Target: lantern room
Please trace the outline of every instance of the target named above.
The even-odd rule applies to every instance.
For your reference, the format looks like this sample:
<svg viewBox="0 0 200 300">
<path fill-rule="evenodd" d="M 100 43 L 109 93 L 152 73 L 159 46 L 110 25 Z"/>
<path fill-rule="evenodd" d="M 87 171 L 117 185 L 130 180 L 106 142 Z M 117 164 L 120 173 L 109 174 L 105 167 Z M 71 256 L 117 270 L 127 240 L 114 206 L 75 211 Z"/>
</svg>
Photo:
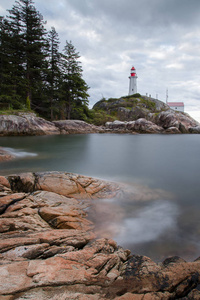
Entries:
<svg viewBox="0 0 200 300">
<path fill-rule="evenodd" d="M 131 76 L 136 76 L 136 71 L 134 67 L 132 67 L 131 70 Z"/>
</svg>

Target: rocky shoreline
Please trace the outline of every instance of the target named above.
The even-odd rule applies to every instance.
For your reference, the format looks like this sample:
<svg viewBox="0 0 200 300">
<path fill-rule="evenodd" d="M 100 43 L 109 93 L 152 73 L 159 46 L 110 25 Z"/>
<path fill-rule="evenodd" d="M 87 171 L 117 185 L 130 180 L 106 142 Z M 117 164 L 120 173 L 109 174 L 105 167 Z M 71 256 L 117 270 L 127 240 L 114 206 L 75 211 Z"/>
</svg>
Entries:
<svg viewBox="0 0 200 300">
<path fill-rule="evenodd" d="M 109 299 L 127 300 L 132 299 L 140 300 L 157 299 L 200 299 L 199 285 L 200 281 L 200 258 L 192 262 L 187 262 L 178 257 L 171 257 L 158 264 L 154 262 L 148 257 L 131 254 L 129 250 L 125 250 L 119 246 L 111 239 L 102 238 L 97 239 L 93 224 L 87 217 L 87 213 L 94 199 L 111 198 L 124 193 L 123 187 L 117 184 L 93 178 L 69 173 L 53 172 L 29 173 L 12 175 L 5 177 L 0 175 L 0 236 L 0 300 L 29 299 L 34 300 L 59 299 L 90 299 L 94 300 Z"/>
<path fill-rule="evenodd" d="M 20 136 L 47 135 L 70 134 L 106 133 L 129 133 L 133 134 L 144 133 L 159 133 L 176 134 L 191 133 L 200 134 L 200 124 L 189 116 L 188 114 L 173 111 L 169 109 L 169 110 L 158 113 L 149 113 L 145 118 L 141 117 L 135 120 L 123 121 L 117 120 L 113 122 L 108 122 L 103 126 L 96 126 L 80 120 L 60 120 L 51 122 L 38 117 L 33 113 L 19 113 L 16 115 L 0 115 L 0 136 Z"/>
</svg>

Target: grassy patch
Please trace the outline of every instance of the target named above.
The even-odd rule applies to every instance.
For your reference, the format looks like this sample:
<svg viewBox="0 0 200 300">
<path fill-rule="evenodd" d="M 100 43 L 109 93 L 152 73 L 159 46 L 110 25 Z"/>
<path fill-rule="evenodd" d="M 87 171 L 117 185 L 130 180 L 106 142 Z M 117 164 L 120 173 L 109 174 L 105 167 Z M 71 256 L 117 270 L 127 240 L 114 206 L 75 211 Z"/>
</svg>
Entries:
<svg viewBox="0 0 200 300">
<path fill-rule="evenodd" d="M 13 109 L 9 109 L 5 110 L 0 110 L 0 115 L 15 115 L 21 112 L 22 113 L 33 113 L 33 111 L 26 109 L 21 109 L 17 110 Z"/>
<path fill-rule="evenodd" d="M 101 110 L 94 109 L 90 111 L 91 115 L 90 113 L 90 118 L 89 123 L 91 123 L 95 125 L 100 126 L 105 125 L 106 122 L 111 122 L 115 120 L 116 120 L 116 112 L 114 111 L 111 113 L 114 115 L 107 114 L 105 111 Z"/>
</svg>

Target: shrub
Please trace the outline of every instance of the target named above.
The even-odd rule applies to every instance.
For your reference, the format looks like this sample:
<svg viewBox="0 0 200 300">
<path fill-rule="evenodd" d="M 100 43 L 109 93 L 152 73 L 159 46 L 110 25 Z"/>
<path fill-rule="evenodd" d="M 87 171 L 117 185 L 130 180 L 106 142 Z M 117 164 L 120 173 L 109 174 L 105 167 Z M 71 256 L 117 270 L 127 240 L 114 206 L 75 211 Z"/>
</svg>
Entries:
<svg viewBox="0 0 200 300">
<path fill-rule="evenodd" d="M 108 114 L 105 113 L 107 112 L 100 110 L 98 110 L 94 109 L 96 110 L 91 110 L 90 119 L 89 118 L 88 122 L 93 124 L 99 126 L 105 125 L 106 122 L 111 122 L 117 119 L 116 118 L 115 116 L 112 116 Z"/>
</svg>

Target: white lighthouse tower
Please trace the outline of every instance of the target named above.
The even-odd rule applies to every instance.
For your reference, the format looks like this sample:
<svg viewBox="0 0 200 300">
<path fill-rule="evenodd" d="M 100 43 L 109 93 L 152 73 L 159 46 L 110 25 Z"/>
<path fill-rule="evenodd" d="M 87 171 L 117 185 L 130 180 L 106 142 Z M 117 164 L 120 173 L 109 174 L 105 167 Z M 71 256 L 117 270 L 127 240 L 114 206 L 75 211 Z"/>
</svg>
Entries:
<svg viewBox="0 0 200 300">
<path fill-rule="evenodd" d="M 130 79 L 129 86 L 129 95 L 133 95 L 133 94 L 137 93 L 137 76 L 136 71 L 134 67 L 133 68 L 132 66 L 131 71 L 129 78 Z"/>
</svg>

